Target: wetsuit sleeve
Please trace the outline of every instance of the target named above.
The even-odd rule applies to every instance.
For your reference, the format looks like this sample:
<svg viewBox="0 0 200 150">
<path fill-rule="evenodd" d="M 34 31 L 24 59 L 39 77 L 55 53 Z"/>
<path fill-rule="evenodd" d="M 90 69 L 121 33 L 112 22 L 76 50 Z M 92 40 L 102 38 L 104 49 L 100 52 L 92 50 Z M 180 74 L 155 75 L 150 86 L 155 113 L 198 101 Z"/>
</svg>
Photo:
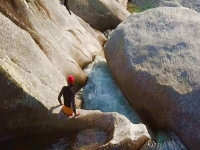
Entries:
<svg viewBox="0 0 200 150">
<path fill-rule="evenodd" d="M 76 115 L 76 111 L 75 102 L 75 97 L 74 93 L 71 97 L 71 101 L 74 114 Z"/>
<path fill-rule="evenodd" d="M 71 13 L 68 6 L 68 0 L 64 0 L 64 4 L 70 15 L 71 15 Z"/>
<path fill-rule="evenodd" d="M 60 104 L 61 105 L 62 105 L 61 98 L 61 97 L 63 94 L 63 88 L 62 88 L 58 96 L 58 101 Z"/>
</svg>

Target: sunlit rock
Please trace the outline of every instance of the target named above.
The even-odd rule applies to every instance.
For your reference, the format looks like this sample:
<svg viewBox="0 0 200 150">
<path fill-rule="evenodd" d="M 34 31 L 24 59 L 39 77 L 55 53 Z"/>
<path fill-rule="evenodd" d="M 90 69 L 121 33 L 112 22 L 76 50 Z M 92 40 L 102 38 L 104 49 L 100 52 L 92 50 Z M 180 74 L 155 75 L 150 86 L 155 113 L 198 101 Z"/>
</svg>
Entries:
<svg viewBox="0 0 200 150">
<path fill-rule="evenodd" d="M 50 61 L 28 33 L 18 27 L 11 21 L 1 14 L 0 15 L 0 39 L 1 43 L 0 50 L 0 87 L 1 85 L 0 92 L 1 97 L 0 100 L 0 114 L 1 118 L 0 131 L 0 139 L 10 135 L 9 134 L 16 134 L 22 130 L 19 128 L 26 126 L 32 126 L 33 123 L 36 126 L 42 122 L 44 115 L 46 118 L 47 111 L 51 106 L 56 104 L 57 94 L 61 87 L 63 83 L 66 83 L 65 78 Z M 27 129 L 23 129 L 25 131 L 25 133 Z M 35 120 L 33 119 L 38 118 Z"/>
<path fill-rule="evenodd" d="M 75 150 L 76 149 L 83 149 L 92 150 L 96 149 L 100 146 L 104 145 L 108 139 L 108 137 L 109 137 L 107 133 L 102 130 L 100 130 L 97 128 L 93 128 L 91 129 L 87 129 L 78 133 L 77 135 L 77 139 L 73 146 Z"/>
<path fill-rule="evenodd" d="M 121 6 L 125 6 L 123 7 L 127 8 L 128 0 L 115 0 L 119 3 L 123 5 Z"/>
<path fill-rule="evenodd" d="M 160 7 L 158 8 L 152 9 L 136 14 L 132 14 L 126 21 L 119 25 L 115 31 L 112 34 L 105 47 L 105 54 L 109 68 L 115 80 L 122 91 L 131 104 L 140 115 L 155 128 L 167 128 L 173 130 L 180 138 L 189 149 L 198 149 L 200 146 L 200 108 L 200 76 L 199 78 L 200 70 L 199 62 L 200 64 L 199 50 L 200 44 L 199 40 L 200 36 L 200 15 L 195 11 L 182 7 Z"/>
<path fill-rule="evenodd" d="M 106 39 L 103 34 L 92 29 L 85 22 L 85 26 L 82 20 L 75 15 L 70 15 L 64 6 L 59 3 L 59 1 L 35 0 L 27 3 L 26 1 L 20 0 L 16 2 L 14 1 L 1 1 L 0 6 L 3 14 L 13 21 L 16 25 L 28 32 L 32 38 L 55 67 L 62 73 L 64 77 L 68 76 L 69 74 L 73 74 L 76 78 L 76 83 L 79 87 L 84 84 L 87 78 L 81 68 L 83 67 L 92 61 L 94 55 L 101 55 L 102 51 L 102 46 L 105 42 Z"/>
<path fill-rule="evenodd" d="M 102 46 L 106 43 L 107 39 L 104 35 L 102 35 L 104 34 L 99 31 L 95 29 L 91 28 L 91 26 L 82 19 L 80 17 L 76 16 L 76 17 L 79 22 L 83 27 L 85 30 L 86 28 L 86 31 L 90 33 Z"/>
<path fill-rule="evenodd" d="M 17 1 L 1 1 L 0 4 L 0 44 L 0 96 L 0 141 L 9 138 L 26 134 L 30 134 L 49 131 L 51 127 L 51 122 L 47 121 L 50 117 L 48 112 L 52 107 L 56 107 L 58 104 L 57 98 L 59 92 L 64 85 L 67 85 L 66 78 L 69 74 L 73 74 L 75 77 L 75 89 L 77 89 L 84 85 L 87 79 L 87 75 L 81 70 L 84 66 L 92 61 L 95 55 L 102 55 L 102 47 L 106 40 L 103 34 L 94 30 L 78 17 L 76 15 L 70 16 L 65 7 L 60 4 L 59 1 L 33 0 L 28 2 L 24 0 L 19 0 Z"/>
<path fill-rule="evenodd" d="M 78 135 L 77 136 L 78 140 L 75 144 L 74 142 L 75 148 L 80 148 L 81 150 L 81 147 L 88 149 L 92 148 L 96 148 L 99 150 L 108 150 L 117 148 L 118 149 L 131 149 L 135 150 L 142 146 L 146 141 L 150 139 L 150 136 L 144 124 L 133 124 L 123 115 L 121 115 L 117 113 L 103 113 L 99 111 L 89 110 L 91 111 L 78 109 L 77 111 L 79 111 L 81 115 L 77 117 L 67 117 L 62 114 L 62 112 L 60 112 L 60 108 L 55 108 L 52 113 L 56 115 L 57 115 L 57 120 L 54 120 L 60 122 L 60 126 L 62 125 L 64 130 L 65 125 L 66 127 L 67 125 L 66 132 L 67 130 L 74 131 L 79 131 Z"/>
<path fill-rule="evenodd" d="M 86 22 L 93 28 L 103 32 L 107 30 L 108 29 L 112 29 L 116 28 L 118 24 L 119 24 L 126 19 L 127 19 L 130 14 L 123 5 L 115 0 L 70 0 L 68 1 L 69 5 L 69 9 L 78 16 L 82 18 Z"/>
</svg>

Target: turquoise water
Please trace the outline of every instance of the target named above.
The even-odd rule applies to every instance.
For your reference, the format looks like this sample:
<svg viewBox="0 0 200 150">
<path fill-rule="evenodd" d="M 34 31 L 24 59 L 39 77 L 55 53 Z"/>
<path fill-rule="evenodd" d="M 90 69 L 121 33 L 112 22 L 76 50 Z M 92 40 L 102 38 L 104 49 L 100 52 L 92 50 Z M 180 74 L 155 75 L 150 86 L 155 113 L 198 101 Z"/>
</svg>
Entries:
<svg viewBox="0 0 200 150">
<path fill-rule="evenodd" d="M 91 110 L 95 109 L 100 110 L 104 112 L 118 112 L 123 115 L 127 116 L 128 119 L 134 123 L 142 123 L 141 119 L 131 106 L 130 106 L 128 102 L 125 98 L 120 90 L 115 83 L 108 69 L 107 64 L 104 58 L 100 57 L 96 57 L 98 58 L 86 69 L 84 71 L 88 74 L 89 78 L 87 85 L 84 88 L 83 97 L 85 101 L 84 106 L 83 104 L 83 109 Z"/>
</svg>

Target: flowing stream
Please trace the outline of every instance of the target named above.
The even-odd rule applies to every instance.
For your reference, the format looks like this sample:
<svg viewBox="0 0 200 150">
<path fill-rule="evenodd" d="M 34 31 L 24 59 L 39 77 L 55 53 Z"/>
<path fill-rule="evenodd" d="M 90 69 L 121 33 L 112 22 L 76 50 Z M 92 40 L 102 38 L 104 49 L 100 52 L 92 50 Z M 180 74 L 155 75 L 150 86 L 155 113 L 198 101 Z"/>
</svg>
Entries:
<svg viewBox="0 0 200 150">
<path fill-rule="evenodd" d="M 98 56 L 95 60 L 88 68 L 84 70 L 89 77 L 87 84 L 84 88 L 83 93 L 84 102 L 83 109 L 91 110 L 95 109 L 100 110 L 104 112 L 118 112 L 121 114 L 125 115 L 131 122 L 136 123 L 141 123 L 142 121 L 141 119 L 131 106 L 130 106 L 128 102 L 124 97 L 120 90 L 115 83 L 108 69 L 107 64 L 104 58 Z"/>
<path fill-rule="evenodd" d="M 129 104 L 118 87 L 115 83 L 109 71 L 105 58 L 99 56 L 98 55 L 92 64 L 91 64 L 84 70 L 88 76 L 88 81 L 86 85 L 83 89 L 83 94 L 84 102 L 83 109 L 92 110 L 100 110 L 103 112 L 117 112 L 127 117 L 131 122 L 135 124 L 139 123 L 143 123 L 142 119 L 139 116 Z M 151 150 L 186 150 L 186 148 L 179 138 L 179 137 L 174 134 L 173 132 L 167 131 L 161 131 L 154 133 L 149 129 L 148 129 L 153 141 L 149 141 L 148 145 L 148 149 Z"/>
</svg>

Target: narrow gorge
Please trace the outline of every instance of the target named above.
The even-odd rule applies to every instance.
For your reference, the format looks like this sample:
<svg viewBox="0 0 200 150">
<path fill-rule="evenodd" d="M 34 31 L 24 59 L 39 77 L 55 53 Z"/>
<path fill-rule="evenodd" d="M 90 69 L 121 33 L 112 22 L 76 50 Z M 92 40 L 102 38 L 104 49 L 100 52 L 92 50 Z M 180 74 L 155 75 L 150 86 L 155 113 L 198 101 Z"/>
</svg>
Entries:
<svg viewBox="0 0 200 150">
<path fill-rule="evenodd" d="M 48 150 L 61 149 L 110 150 L 114 149 L 133 150 L 139 149 L 162 150 L 183 150 L 187 149 L 198 150 L 200 135 L 200 109 L 199 96 L 200 79 L 198 76 L 200 72 L 199 64 L 200 60 L 199 40 L 200 32 L 199 24 L 200 17 L 199 12 L 200 4 L 198 0 L 191 1 L 181 0 L 136 0 L 132 1 L 124 0 L 68 0 L 71 15 L 63 4 L 64 0 L 0 0 L 0 106 L 0 149 L 6 150 L 11 149 L 44 149 Z M 64 115 L 58 102 L 58 95 L 61 88 L 67 84 L 66 77 L 72 74 L 75 78 L 76 106 L 81 115 L 77 117 L 68 117 Z"/>
</svg>

